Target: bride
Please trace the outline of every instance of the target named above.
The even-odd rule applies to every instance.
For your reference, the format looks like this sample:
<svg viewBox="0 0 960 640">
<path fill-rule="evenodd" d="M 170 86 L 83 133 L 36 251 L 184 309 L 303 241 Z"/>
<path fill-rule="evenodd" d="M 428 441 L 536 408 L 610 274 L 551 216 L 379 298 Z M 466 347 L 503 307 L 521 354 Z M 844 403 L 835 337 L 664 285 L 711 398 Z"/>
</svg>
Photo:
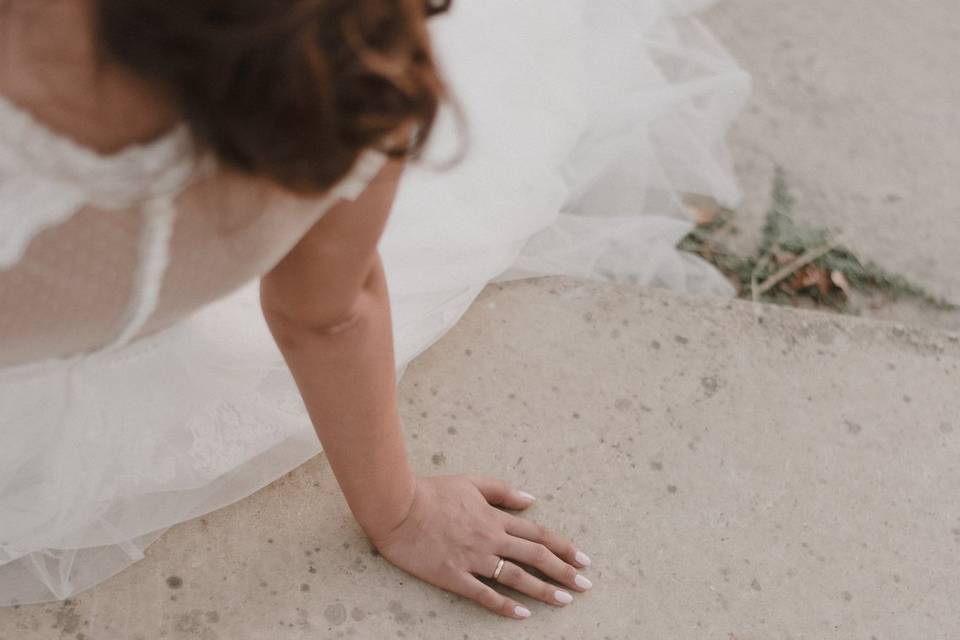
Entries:
<svg viewBox="0 0 960 640">
<path fill-rule="evenodd" d="M 396 408 L 396 382 L 407 363 L 449 330 L 490 280 L 561 274 L 724 294 L 728 286 L 713 270 L 672 248 L 690 227 L 683 198 L 694 193 L 731 205 L 738 197 L 721 138 L 742 102 L 749 80 L 689 14 L 701 2 L 677 0 L 459 0 L 455 4 L 404 0 L 0 0 L 0 556 L 0 606 L 68 598 L 143 558 L 143 550 L 173 525 L 238 501 L 324 451 L 353 515 L 384 558 L 422 580 L 467 597 L 498 614 L 522 620 L 532 612 L 477 579 L 484 576 L 551 605 L 563 606 L 589 587 L 587 555 L 573 542 L 519 515 L 535 498 L 504 480 L 480 475 L 419 477 L 410 470 Z"/>
</svg>

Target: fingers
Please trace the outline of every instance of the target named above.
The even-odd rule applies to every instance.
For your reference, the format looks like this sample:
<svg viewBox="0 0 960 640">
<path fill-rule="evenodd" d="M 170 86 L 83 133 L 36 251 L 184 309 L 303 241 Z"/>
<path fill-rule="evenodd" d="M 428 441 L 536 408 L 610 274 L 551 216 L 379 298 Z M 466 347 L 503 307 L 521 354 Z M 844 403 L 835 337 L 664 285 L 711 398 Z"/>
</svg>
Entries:
<svg viewBox="0 0 960 640">
<path fill-rule="evenodd" d="M 478 488 L 488 503 L 510 509 L 520 510 L 525 509 L 534 503 L 535 498 L 528 493 L 517 490 L 505 481 L 495 478 L 483 476 L 466 476 L 470 481 Z"/>
<path fill-rule="evenodd" d="M 450 590 L 477 602 L 489 610 L 500 615 L 516 619 L 525 619 L 531 615 L 530 611 L 515 601 L 499 593 L 481 582 L 471 574 L 463 573 Z"/>
<path fill-rule="evenodd" d="M 592 583 L 585 577 L 579 574 L 576 568 L 560 558 L 548 548 L 542 544 L 511 536 L 505 543 L 499 554 L 538 569 L 548 577 L 564 585 L 580 591 L 584 591 L 592 587 Z"/>
<path fill-rule="evenodd" d="M 570 593 L 558 588 L 535 577 L 514 563 L 505 561 L 497 581 L 502 584 L 551 605 L 565 605 L 570 603 L 573 599 Z"/>
<path fill-rule="evenodd" d="M 589 557 L 578 551 L 570 541 L 556 533 L 534 522 L 509 514 L 504 514 L 506 532 L 513 536 L 541 544 L 567 563 L 579 567 L 584 567 L 590 564 Z"/>
</svg>

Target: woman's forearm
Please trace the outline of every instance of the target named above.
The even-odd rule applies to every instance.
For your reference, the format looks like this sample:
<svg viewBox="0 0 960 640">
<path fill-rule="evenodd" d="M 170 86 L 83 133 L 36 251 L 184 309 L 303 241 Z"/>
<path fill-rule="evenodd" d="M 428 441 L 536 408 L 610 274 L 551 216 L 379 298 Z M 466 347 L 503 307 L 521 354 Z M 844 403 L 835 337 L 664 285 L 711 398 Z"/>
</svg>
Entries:
<svg viewBox="0 0 960 640">
<path fill-rule="evenodd" d="M 413 499 L 416 480 L 410 469 L 397 409 L 394 353 L 389 302 L 383 267 L 379 256 L 350 314 L 336 324 L 318 327 L 304 326 L 284 318 L 266 313 L 268 323 L 294 377 L 334 474 L 358 523 L 372 538 L 381 535 L 401 522 Z"/>
</svg>

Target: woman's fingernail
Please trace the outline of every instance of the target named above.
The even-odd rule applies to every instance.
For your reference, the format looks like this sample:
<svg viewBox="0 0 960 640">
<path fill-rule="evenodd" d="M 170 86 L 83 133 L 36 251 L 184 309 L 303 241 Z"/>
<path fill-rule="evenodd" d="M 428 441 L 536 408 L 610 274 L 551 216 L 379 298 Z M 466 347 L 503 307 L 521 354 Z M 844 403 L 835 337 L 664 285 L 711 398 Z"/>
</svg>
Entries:
<svg viewBox="0 0 960 640">
<path fill-rule="evenodd" d="M 590 589 L 593 585 L 591 581 L 585 577 L 581 575 L 577 575 L 575 579 L 575 584 L 579 587 L 583 589 Z"/>
<path fill-rule="evenodd" d="M 575 555 L 575 559 L 580 565 L 586 566 L 591 564 L 591 559 L 584 553 L 578 550 Z"/>
<path fill-rule="evenodd" d="M 534 501 L 536 500 L 535 496 L 532 495 L 524 491 L 518 491 L 518 494 L 522 497 L 530 501 Z"/>
<path fill-rule="evenodd" d="M 568 604 L 573 601 L 573 597 L 568 593 L 564 591 L 557 590 L 554 594 L 555 601 L 561 604 Z"/>
<path fill-rule="evenodd" d="M 515 615 L 521 618 L 526 618 L 532 615 L 530 611 L 524 607 L 520 606 L 516 606 L 514 610 Z"/>
</svg>

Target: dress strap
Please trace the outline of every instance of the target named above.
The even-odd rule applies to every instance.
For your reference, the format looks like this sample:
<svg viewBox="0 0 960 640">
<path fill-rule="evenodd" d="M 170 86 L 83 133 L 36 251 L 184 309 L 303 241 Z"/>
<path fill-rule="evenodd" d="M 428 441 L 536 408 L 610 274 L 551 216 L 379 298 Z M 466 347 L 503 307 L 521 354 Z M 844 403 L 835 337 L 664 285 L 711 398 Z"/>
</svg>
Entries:
<svg viewBox="0 0 960 640">
<path fill-rule="evenodd" d="M 348 175 L 340 182 L 332 188 L 331 193 L 335 198 L 350 200 L 357 200 L 369 184 L 385 166 L 389 159 L 384 153 L 374 150 L 368 150 L 362 153 Z"/>
<path fill-rule="evenodd" d="M 156 308 L 161 288 L 169 261 L 169 248 L 176 213 L 173 194 L 164 194 L 149 201 L 141 207 L 141 215 L 146 219 L 140 241 L 138 270 L 135 279 L 132 299 L 121 330 L 105 350 L 119 349 L 127 345 L 141 330 Z"/>
</svg>

